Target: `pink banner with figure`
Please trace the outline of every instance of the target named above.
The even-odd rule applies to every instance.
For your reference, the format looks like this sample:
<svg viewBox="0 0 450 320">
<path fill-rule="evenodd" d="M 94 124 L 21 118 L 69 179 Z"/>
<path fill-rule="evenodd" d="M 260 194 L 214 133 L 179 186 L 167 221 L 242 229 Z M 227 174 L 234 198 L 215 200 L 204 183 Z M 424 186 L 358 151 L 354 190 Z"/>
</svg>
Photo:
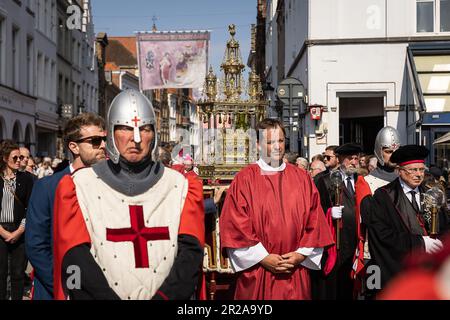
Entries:
<svg viewBox="0 0 450 320">
<path fill-rule="evenodd" d="M 140 78 L 140 89 L 143 90 L 167 88 L 199 88 L 203 87 L 206 75 L 207 69 L 208 50 L 210 35 L 209 31 L 203 31 L 199 32 L 163 32 L 137 33 L 137 38 L 138 59 Z"/>
</svg>

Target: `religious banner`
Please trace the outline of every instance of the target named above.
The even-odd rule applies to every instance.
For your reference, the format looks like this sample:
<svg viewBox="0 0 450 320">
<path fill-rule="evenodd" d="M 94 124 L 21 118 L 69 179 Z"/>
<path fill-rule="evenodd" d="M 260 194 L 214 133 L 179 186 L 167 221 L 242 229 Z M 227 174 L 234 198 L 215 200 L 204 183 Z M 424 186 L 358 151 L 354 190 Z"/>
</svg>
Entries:
<svg viewBox="0 0 450 320">
<path fill-rule="evenodd" d="M 140 77 L 139 81 L 141 90 L 168 88 L 201 88 L 206 77 L 208 50 L 210 35 L 209 31 L 200 31 L 198 32 L 159 32 L 137 33 L 138 64 Z"/>
</svg>

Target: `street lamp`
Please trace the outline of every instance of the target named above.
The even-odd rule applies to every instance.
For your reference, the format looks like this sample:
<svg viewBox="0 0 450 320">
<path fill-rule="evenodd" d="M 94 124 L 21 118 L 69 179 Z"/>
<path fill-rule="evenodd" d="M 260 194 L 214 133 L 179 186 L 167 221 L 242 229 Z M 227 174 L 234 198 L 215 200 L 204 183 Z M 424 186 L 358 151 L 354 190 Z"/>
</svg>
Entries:
<svg viewBox="0 0 450 320">
<path fill-rule="evenodd" d="M 85 101 L 84 98 L 80 104 L 79 102 L 78 109 L 78 114 L 80 114 L 84 112 L 85 106 Z"/>
<path fill-rule="evenodd" d="M 271 86 L 271 82 L 264 82 L 262 89 L 264 92 L 266 100 L 269 102 L 269 116 L 272 117 L 273 112 L 272 107 L 273 109 L 272 100 L 273 93 L 275 90 L 276 89 Z M 276 118 L 276 115 L 275 116 Z"/>
</svg>

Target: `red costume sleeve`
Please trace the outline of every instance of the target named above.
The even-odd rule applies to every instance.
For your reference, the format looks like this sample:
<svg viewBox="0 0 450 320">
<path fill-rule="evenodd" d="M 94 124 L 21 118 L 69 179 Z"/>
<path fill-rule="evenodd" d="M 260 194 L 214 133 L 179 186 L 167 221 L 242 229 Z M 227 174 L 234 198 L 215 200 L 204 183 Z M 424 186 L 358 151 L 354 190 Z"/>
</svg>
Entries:
<svg viewBox="0 0 450 320">
<path fill-rule="evenodd" d="M 323 267 L 323 271 L 324 275 L 328 275 L 333 269 L 336 263 L 337 259 L 337 249 L 336 245 L 332 245 L 325 249 L 328 255 L 328 257 Z M 326 217 L 327 223 L 330 229 L 333 239 L 337 238 L 336 237 L 336 233 L 333 221 L 331 212 L 332 208 L 331 207 L 327 209 Z"/>
<path fill-rule="evenodd" d="M 184 165 L 180 164 L 174 164 L 176 165 L 172 165 L 170 168 L 176 171 L 181 173 L 181 174 L 185 175 L 184 169 Z"/>
<path fill-rule="evenodd" d="M 364 269 L 364 252 L 365 234 L 365 230 L 362 229 L 361 222 L 361 204 L 364 198 L 371 195 L 371 190 L 368 184 L 362 176 L 358 176 L 358 178 L 355 184 L 355 212 L 356 226 L 356 230 L 358 241 L 357 247 L 353 260 L 353 265 L 352 269 L 351 274 L 352 279 L 356 279 L 356 277 L 361 276 L 361 273 Z"/>
<path fill-rule="evenodd" d="M 333 244 L 334 244 L 333 237 L 320 203 L 320 197 L 318 191 L 309 175 L 304 188 L 304 192 L 310 192 L 311 200 L 308 214 L 305 220 L 305 224 L 304 233 L 301 239 L 299 247 L 302 248 L 324 248 Z"/>
<path fill-rule="evenodd" d="M 197 177 L 192 175 L 189 175 L 185 177 L 188 181 L 188 191 L 184 205 L 181 215 L 179 230 L 178 234 L 185 234 L 190 235 L 198 239 L 202 247 L 204 246 L 205 238 L 204 212 L 203 193 L 203 186 L 201 181 Z"/>
<path fill-rule="evenodd" d="M 220 217 L 220 239 L 222 248 L 242 248 L 254 246 L 260 242 L 252 226 L 253 223 L 249 214 L 249 205 L 245 195 L 250 194 L 250 190 L 247 190 L 246 186 L 247 184 L 241 172 L 235 177 L 227 191 L 226 196 Z"/>
<path fill-rule="evenodd" d="M 54 252 L 54 298 L 57 300 L 63 300 L 66 298 L 63 290 L 61 279 L 61 272 L 62 262 L 65 255 L 70 249 L 78 245 L 86 243 L 91 243 L 90 237 L 85 224 L 82 213 L 77 200 L 75 186 L 71 176 L 65 175 L 60 182 L 56 190 L 54 206 L 53 234 Z"/>
</svg>

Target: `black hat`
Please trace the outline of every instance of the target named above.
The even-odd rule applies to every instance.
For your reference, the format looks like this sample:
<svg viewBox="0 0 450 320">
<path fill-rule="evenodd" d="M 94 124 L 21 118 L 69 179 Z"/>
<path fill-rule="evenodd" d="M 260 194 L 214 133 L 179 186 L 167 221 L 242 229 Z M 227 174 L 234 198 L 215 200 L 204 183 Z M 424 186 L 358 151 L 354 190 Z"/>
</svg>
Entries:
<svg viewBox="0 0 450 320">
<path fill-rule="evenodd" d="M 395 163 L 400 166 L 402 166 L 413 163 L 425 163 L 424 159 L 428 156 L 429 152 L 427 148 L 423 146 L 413 145 L 406 145 L 402 146 L 393 153 L 390 159 L 391 162 Z"/>
<path fill-rule="evenodd" d="M 433 166 L 429 168 L 428 172 L 433 175 L 435 179 L 440 179 L 440 178 L 443 174 L 442 170 L 439 168 L 435 166 Z"/>
<path fill-rule="evenodd" d="M 362 148 L 359 145 L 351 143 L 347 143 L 335 149 L 335 153 L 339 155 L 356 155 L 362 152 Z"/>
</svg>

